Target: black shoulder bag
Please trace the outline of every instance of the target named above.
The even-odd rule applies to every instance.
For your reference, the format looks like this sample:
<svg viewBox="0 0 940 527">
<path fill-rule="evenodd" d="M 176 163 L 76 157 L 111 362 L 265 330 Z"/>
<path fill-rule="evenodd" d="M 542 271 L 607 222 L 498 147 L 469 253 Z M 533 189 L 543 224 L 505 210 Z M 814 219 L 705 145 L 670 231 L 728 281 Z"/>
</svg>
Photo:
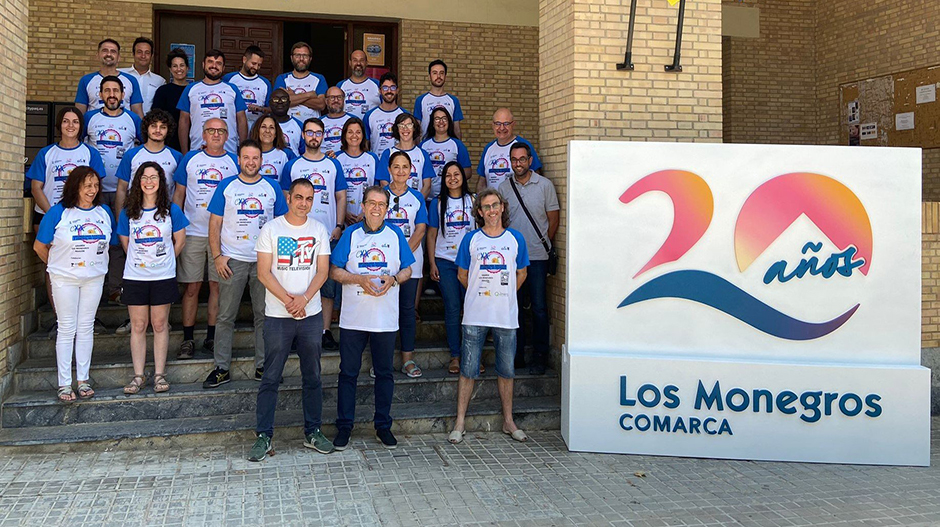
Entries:
<svg viewBox="0 0 940 527">
<path fill-rule="evenodd" d="M 527 218 L 539 237 L 540 241 L 548 254 L 548 267 L 547 274 L 553 276 L 557 273 L 558 258 L 554 246 L 549 244 L 545 237 L 542 234 L 540 230 L 527 208 L 518 190 L 514 181 L 514 177 L 510 175 L 509 179 L 511 186 Z"/>
</svg>

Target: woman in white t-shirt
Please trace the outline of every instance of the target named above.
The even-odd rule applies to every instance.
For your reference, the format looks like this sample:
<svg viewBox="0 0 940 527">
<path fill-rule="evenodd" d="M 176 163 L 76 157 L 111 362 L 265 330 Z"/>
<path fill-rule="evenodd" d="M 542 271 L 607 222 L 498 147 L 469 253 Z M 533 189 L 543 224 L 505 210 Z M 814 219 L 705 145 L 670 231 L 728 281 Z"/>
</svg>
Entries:
<svg viewBox="0 0 940 527">
<path fill-rule="evenodd" d="M 335 157 L 342 167 L 347 185 L 347 203 L 345 217 L 346 226 L 350 226 L 363 220 L 362 199 L 363 190 L 373 185 L 379 161 L 378 157 L 373 153 L 369 151 L 369 143 L 365 136 L 365 127 L 362 121 L 357 117 L 350 117 L 343 126 L 341 141 L 341 152 Z"/>
<path fill-rule="evenodd" d="M 255 140 L 261 145 L 262 155 L 262 162 L 259 172 L 262 176 L 269 177 L 277 181 L 284 167 L 295 155 L 286 143 L 282 129 L 274 116 L 267 115 L 258 119 L 252 127 L 249 134 L 249 138 Z"/>
<path fill-rule="evenodd" d="M 145 383 L 144 370 L 146 355 L 146 332 L 148 324 L 153 326 L 154 338 L 154 392 L 167 392 L 170 386 L 165 377 L 165 369 L 169 336 L 168 317 L 171 304 L 179 299 L 179 291 L 176 279 L 176 259 L 185 244 L 185 228 L 189 223 L 181 209 L 169 199 L 163 168 L 155 162 L 149 161 L 142 164 L 135 174 L 128 196 L 125 209 L 120 212 L 117 229 L 121 243 L 127 253 L 123 277 L 122 300 L 128 308 L 131 325 L 131 353 L 135 376 L 124 388 L 124 394 L 137 394 Z"/>
<path fill-rule="evenodd" d="M 58 397 L 61 402 L 75 401 L 71 375 L 73 344 L 74 348 L 79 398 L 93 397 L 94 392 L 89 382 L 89 371 L 92 352 L 95 314 L 101 297 L 104 277 L 108 269 L 108 246 L 113 242 L 114 218 L 110 209 L 101 203 L 100 174 L 88 166 L 79 166 L 72 169 L 65 182 L 60 201 L 48 209 L 41 221 L 33 247 L 40 259 L 46 264 L 51 283 L 51 295 L 55 302 L 58 331 L 56 337 L 56 352 L 58 376 Z"/>
</svg>

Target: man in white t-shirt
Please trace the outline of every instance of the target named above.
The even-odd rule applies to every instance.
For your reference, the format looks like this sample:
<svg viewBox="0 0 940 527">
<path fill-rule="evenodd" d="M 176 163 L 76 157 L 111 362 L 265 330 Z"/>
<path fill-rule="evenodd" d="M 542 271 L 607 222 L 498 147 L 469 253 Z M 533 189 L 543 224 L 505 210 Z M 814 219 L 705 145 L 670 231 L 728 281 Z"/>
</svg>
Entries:
<svg viewBox="0 0 940 527">
<path fill-rule="evenodd" d="M 399 89 L 397 75 L 387 71 L 380 79 L 380 87 L 382 100 L 379 106 L 369 111 L 363 119 L 365 125 L 366 137 L 370 142 L 372 152 L 379 156 L 395 144 L 393 133 L 394 122 L 399 115 L 406 112 L 398 103 Z M 420 143 L 416 135 L 415 142 Z"/>
<path fill-rule="evenodd" d="M 328 86 L 324 76 L 320 74 L 310 72 L 309 69 L 312 58 L 312 47 L 304 42 L 297 42 L 292 46 L 290 58 L 293 66 L 293 70 L 279 75 L 275 80 L 273 87 L 286 89 L 290 95 L 290 115 L 303 122 L 312 117 L 319 117 L 326 107 L 325 94 Z"/>
<path fill-rule="evenodd" d="M 89 73 L 81 77 L 78 84 L 75 101 L 75 106 L 85 114 L 92 110 L 103 108 L 105 102 L 99 95 L 99 87 L 103 77 L 118 76 L 124 87 L 121 105 L 126 109 L 134 113 L 139 117 L 143 117 L 141 90 L 136 78 L 126 73 L 120 72 L 117 68 L 120 58 L 120 45 L 115 39 L 107 38 L 99 42 L 97 56 L 101 64 L 99 71 Z"/>
<path fill-rule="evenodd" d="M 341 149 L 342 130 L 346 122 L 353 116 L 344 110 L 344 103 L 345 93 L 339 88 L 334 86 L 329 88 L 326 93 L 327 109 L 327 114 L 321 118 L 324 125 L 324 135 L 321 150 L 332 157 L 339 153 Z"/>
<path fill-rule="evenodd" d="M 128 74 L 136 79 L 141 91 L 142 103 L 142 111 L 144 116 L 151 110 L 155 92 L 159 87 L 165 85 L 166 81 L 163 77 L 152 72 L 151 67 L 154 45 L 152 39 L 142 36 L 135 39 L 132 48 L 134 63 L 132 67 L 119 69 L 120 72 Z"/>
<path fill-rule="evenodd" d="M 514 143 L 519 142 L 527 144 L 531 152 L 531 170 L 541 170 L 541 163 L 533 145 L 524 138 L 514 133 L 515 120 L 511 111 L 507 108 L 500 108 L 494 114 L 492 124 L 495 139 L 486 145 L 477 166 L 477 172 L 480 177 L 478 181 L 477 190 L 479 191 L 486 187 L 498 189 L 500 183 L 512 175 L 512 170 L 509 150 Z"/>
<path fill-rule="evenodd" d="M 242 65 L 239 70 L 225 75 L 223 81 L 231 83 L 239 89 L 246 106 L 246 115 L 249 132 L 257 120 L 263 115 L 268 104 L 272 90 L 272 85 L 266 78 L 258 74 L 265 58 L 265 53 L 259 46 L 251 45 L 246 48 L 242 58 Z"/>
<path fill-rule="evenodd" d="M 368 65 L 367 55 L 361 50 L 354 50 L 350 56 L 349 65 L 352 74 L 349 78 L 339 82 L 336 86 L 344 91 L 346 97 L 345 102 L 345 108 L 347 112 L 363 119 L 366 113 L 379 105 L 381 101 L 379 83 L 373 78 L 365 76 L 365 72 Z"/>
<path fill-rule="evenodd" d="M 461 242 L 457 255 L 458 279 L 466 289 L 462 327 L 463 338 L 458 393 L 457 415 L 454 429 L 448 438 L 451 443 L 462 442 L 465 432 L 465 420 L 475 380 L 478 376 L 486 334 L 492 332 L 496 353 L 497 386 L 503 412 L 502 431 L 517 441 L 527 441 L 527 435 L 515 425 L 512 412 L 514 361 L 518 323 L 517 291 L 526 279 L 529 262 L 526 242 L 521 233 L 508 227 L 509 221 L 508 204 L 497 190 L 489 188 L 480 192 L 474 202 L 474 219 L 483 227 L 467 234 Z"/>
<path fill-rule="evenodd" d="M 422 140 L 428 133 L 432 111 L 438 108 L 445 108 L 452 117 L 456 138 L 461 138 L 460 123 L 463 119 L 463 115 L 459 99 L 455 96 L 446 92 L 444 88 L 447 72 L 447 65 L 442 60 L 438 59 L 431 62 L 428 67 L 429 78 L 431 87 L 429 91 L 417 97 L 413 115 L 419 119 L 421 124 L 421 129 L 415 136 Z"/>
<path fill-rule="evenodd" d="M 257 272 L 259 281 L 265 286 L 265 321 L 264 325 L 265 357 L 264 368 L 256 406 L 256 441 L 249 453 L 249 461 L 260 461 L 273 451 L 272 443 L 275 413 L 281 376 L 295 339 L 302 380 L 302 404 L 304 419 L 304 446 L 325 454 L 333 452 L 333 444 L 321 433 L 322 415 L 322 387 L 320 371 L 320 330 L 324 316 L 320 309 L 319 290 L 328 277 L 330 247 L 326 228 L 318 221 L 307 217 L 314 200 L 314 188 L 308 179 L 297 179 L 290 185 L 287 198 L 288 212 L 263 226 L 255 246 L 258 262 Z"/>
<path fill-rule="evenodd" d="M 225 60 L 224 54 L 215 48 L 206 52 L 203 63 L 204 78 L 200 81 L 187 85 L 182 93 L 176 108 L 180 110 L 179 127 L 179 137 L 182 154 L 201 147 L 203 123 L 211 118 L 218 118 L 225 121 L 229 134 L 225 145 L 226 151 L 234 153 L 240 141 L 247 138 L 248 130 L 245 103 L 238 88 L 231 84 L 222 80 Z"/>
</svg>

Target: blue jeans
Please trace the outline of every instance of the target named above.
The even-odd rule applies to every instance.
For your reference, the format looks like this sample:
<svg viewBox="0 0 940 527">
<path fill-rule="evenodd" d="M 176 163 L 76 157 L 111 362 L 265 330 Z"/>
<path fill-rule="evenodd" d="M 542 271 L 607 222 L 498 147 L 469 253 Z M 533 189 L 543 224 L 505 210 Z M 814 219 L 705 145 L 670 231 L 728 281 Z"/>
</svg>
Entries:
<svg viewBox="0 0 940 527">
<path fill-rule="evenodd" d="M 440 288 L 443 301 L 445 325 L 448 346 L 452 357 L 459 357 L 461 348 L 461 327 L 460 316 L 465 294 L 465 290 L 457 277 L 457 267 L 455 262 L 440 258 L 435 258 L 440 277 Z"/>
<path fill-rule="evenodd" d="M 399 319 L 401 352 L 411 352 L 415 350 L 416 332 L 416 318 L 415 314 L 416 310 L 415 303 L 419 279 L 413 278 L 400 284 L 399 299 Z"/>
<path fill-rule="evenodd" d="M 517 329 L 510 329 L 467 325 L 463 325 L 463 344 L 460 371 L 461 376 L 472 379 L 478 378 L 483 349 L 487 333 L 492 331 L 496 352 L 496 372 L 499 377 L 509 379 L 514 378 L 514 360 L 516 352 Z"/>
<path fill-rule="evenodd" d="M 304 419 L 304 434 L 309 434 L 320 428 L 322 423 L 322 385 L 320 375 L 321 336 L 323 320 L 322 313 L 302 319 L 265 317 L 264 324 L 265 351 L 264 372 L 258 392 L 256 414 L 257 419 L 256 432 L 265 434 L 269 437 L 273 437 L 274 420 L 280 380 L 291 349 L 292 341 L 296 340 L 302 378 L 302 404 Z"/>
<path fill-rule="evenodd" d="M 340 328 L 340 372 L 338 378 L 338 391 L 336 427 L 340 430 L 352 430 L 355 416 L 357 382 L 362 360 L 362 354 L 368 342 L 370 346 L 375 376 L 374 391 L 375 408 L 374 425 L 376 430 L 389 429 L 393 423 L 390 414 L 394 385 L 392 370 L 396 332 L 370 332 Z"/>
<path fill-rule="evenodd" d="M 547 361 L 549 350 L 549 320 L 547 302 L 547 280 L 548 260 L 530 260 L 526 279 L 519 291 L 517 297 L 519 309 L 519 333 L 516 350 L 520 357 L 524 356 L 525 336 L 527 323 L 524 319 L 522 307 L 525 303 L 525 299 L 530 300 L 533 317 L 532 340 L 534 351 L 533 362 L 543 364 Z"/>
</svg>

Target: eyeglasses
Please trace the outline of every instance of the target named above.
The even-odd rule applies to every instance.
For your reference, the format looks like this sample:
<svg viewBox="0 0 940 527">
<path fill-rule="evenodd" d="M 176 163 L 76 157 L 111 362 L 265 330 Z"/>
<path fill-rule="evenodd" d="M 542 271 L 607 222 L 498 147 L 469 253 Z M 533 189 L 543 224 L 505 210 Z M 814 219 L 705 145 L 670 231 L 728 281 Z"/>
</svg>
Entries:
<svg viewBox="0 0 940 527">
<path fill-rule="evenodd" d="M 499 210 L 503 204 L 499 203 L 494 203 L 496 204 L 481 204 L 480 206 L 481 210 L 485 212 Z"/>
<path fill-rule="evenodd" d="M 307 59 L 311 58 L 311 55 L 309 54 L 305 54 L 295 53 L 291 56 L 294 57 L 303 59 Z"/>
<path fill-rule="evenodd" d="M 328 95 L 324 98 L 329 99 L 341 100 L 345 97 L 341 95 L 336 95 L 330 96 Z"/>
<path fill-rule="evenodd" d="M 493 126 L 496 127 L 510 127 L 513 123 L 514 125 L 514 121 L 501 122 L 499 121 L 493 121 Z"/>
<path fill-rule="evenodd" d="M 314 137 L 318 138 L 323 137 L 324 134 L 323 131 L 317 131 L 307 130 L 303 132 L 306 137 Z"/>
<path fill-rule="evenodd" d="M 512 164 L 520 164 L 525 162 L 529 160 L 529 156 L 525 156 L 517 158 L 515 157 L 511 157 L 510 160 Z"/>
<path fill-rule="evenodd" d="M 384 85 L 382 86 L 381 87 L 381 91 L 386 92 L 397 91 L 398 88 L 397 85 Z"/>
<path fill-rule="evenodd" d="M 396 126 L 400 129 L 410 129 L 408 130 L 414 129 L 414 123 L 412 122 L 402 122 Z"/>
<path fill-rule="evenodd" d="M 203 130 L 205 131 L 204 132 L 211 136 L 218 135 L 226 135 L 227 133 L 227 129 L 225 128 L 207 128 Z"/>
<path fill-rule="evenodd" d="M 375 200 L 367 200 L 363 202 L 364 206 L 371 208 L 386 208 L 389 203 Z"/>
<path fill-rule="evenodd" d="M 448 120 L 448 118 L 444 116 L 437 116 L 439 117 L 434 117 L 433 120 L 436 123 L 443 122 L 447 122 Z"/>
<path fill-rule="evenodd" d="M 289 97 L 272 97 L 270 102 L 279 103 L 289 102 Z"/>
<path fill-rule="evenodd" d="M 142 176 L 139 178 L 142 182 L 155 181 L 159 181 L 160 177 L 159 175 L 152 175 L 148 176 Z"/>
</svg>

